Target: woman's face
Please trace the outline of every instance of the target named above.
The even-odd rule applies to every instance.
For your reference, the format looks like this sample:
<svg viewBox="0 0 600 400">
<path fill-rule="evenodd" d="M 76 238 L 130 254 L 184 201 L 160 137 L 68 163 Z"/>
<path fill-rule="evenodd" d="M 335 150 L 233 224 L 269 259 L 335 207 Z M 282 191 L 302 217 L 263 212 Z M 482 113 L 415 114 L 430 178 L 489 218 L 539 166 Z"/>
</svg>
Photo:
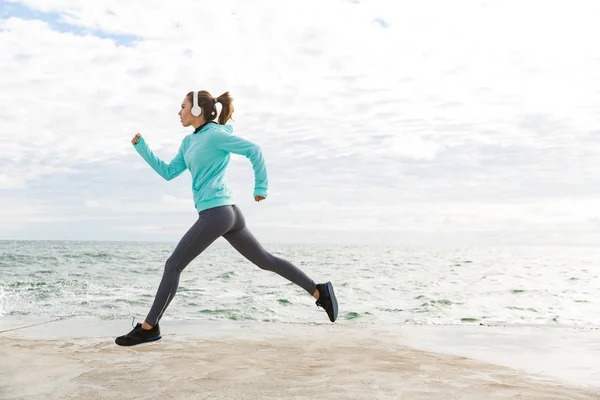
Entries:
<svg viewBox="0 0 600 400">
<path fill-rule="evenodd" d="M 182 103 L 181 108 L 178 114 L 180 117 L 181 122 L 184 127 L 186 127 L 190 126 L 195 118 L 191 113 L 191 108 L 192 106 L 190 102 L 186 97 Z"/>
</svg>

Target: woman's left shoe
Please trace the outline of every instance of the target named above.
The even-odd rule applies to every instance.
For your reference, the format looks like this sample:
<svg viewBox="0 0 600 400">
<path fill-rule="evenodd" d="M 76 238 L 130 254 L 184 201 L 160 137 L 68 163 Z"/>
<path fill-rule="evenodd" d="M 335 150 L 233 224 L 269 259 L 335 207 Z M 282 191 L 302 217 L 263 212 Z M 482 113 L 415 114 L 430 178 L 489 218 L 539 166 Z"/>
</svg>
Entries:
<svg viewBox="0 0 600 400">
<path fill-rule="evenodd" d="M 134 328 L 134 329 L 127 334 L 116 338 L 115 341 L 116 344 L 122 346 L 132 346 L 144 343 L 155 341 L 161 339 L 160 329 L 157 323 L 152 329 L 148 330 L 143 329 L 141 323 L 138 323 Z"/>
</svg>

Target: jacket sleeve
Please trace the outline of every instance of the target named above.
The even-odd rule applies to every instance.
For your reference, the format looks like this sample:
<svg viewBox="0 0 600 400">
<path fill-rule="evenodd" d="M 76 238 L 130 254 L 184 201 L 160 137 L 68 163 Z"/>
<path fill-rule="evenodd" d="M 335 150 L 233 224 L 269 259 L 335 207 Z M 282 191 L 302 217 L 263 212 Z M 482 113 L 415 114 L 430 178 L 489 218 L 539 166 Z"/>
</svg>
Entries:
<svg viewBox="0 0 600 400">
<path fill-rule="evenodd" d="M 168 181 L 175 178 L 187 169 L 183 155 L 183 142 L 178 151 L 178 152 L 169 164 L 167 164 L 161 160 L 150 150 L 142 136 L 134 146 L 136 150 L 149 165 L 163 178 Z"/>
<path fill-rule="evenodd" d="M 245 156 L 251 162 L 254 172 L 255 179 L 254 192 L 254 196 L 258 196 L 267 197 L 268 182 L 266 165 L 263 156 L 261 148 L 257 145 L 247 140 L 229 133 L 219 132 L 212 132 L 212 141 L 215 146 L 220 149 L 232 153 Z"/>
</svg>

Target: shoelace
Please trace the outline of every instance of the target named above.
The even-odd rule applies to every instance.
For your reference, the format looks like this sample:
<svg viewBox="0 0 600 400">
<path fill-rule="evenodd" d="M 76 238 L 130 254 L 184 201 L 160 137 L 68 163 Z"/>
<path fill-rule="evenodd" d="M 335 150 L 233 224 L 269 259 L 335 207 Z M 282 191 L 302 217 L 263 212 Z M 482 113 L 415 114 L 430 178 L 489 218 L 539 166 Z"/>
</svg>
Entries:
<svg viewBox="0 0 600 400">
<path fill-rule="evenodd" d="M 139 324 L 135 324 L 135 317 L 132 317 L 132 327 L 135 329 L 139 327 L 141 330 L 141 324 L 137 323 Z"/>
</svg>

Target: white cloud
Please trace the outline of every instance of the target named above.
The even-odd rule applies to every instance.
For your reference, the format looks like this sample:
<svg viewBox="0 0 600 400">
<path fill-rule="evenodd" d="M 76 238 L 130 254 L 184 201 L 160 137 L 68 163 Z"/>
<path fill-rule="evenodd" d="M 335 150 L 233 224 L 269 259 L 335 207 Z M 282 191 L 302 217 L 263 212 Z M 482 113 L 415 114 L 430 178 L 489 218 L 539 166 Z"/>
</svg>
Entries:
<svg viewBox="0 0 600 400">
<path fill-rule="evenodd" d="M 595 19 L 600 7 L 596 2 L 518 1 L 402 2 L 377 0 L 363 1 L 248 2 L 231 0 L 215 3 L 185 0 L 174 6 L 159 1 L 89 2 L 70 0 L 24 0 L 8 2 L 59 16 L 62 23 L 77 26 L 77 33 L 55 31 L 50 23 L 3 14 L 0 26 L 0 101 L 0 195 L 11 210 L 0 213 L 1 237 L 29 236 L 41 221 L 98 221 L 98 238 L 109 237 L 122 226 L 141 233 L 179 232 L 194 219 L 189 175 L 165 183 L 134 153 L 129 140 L 139 131 L 162 159 L 170 160 L 187 130 L 179 127 L 177 114 L 181 99 L 189 90 L 206 88 L 217 94 L 229 89 L 235 98 L 235 132 L 260 144 L 267 160 L 271 188 L 268 201 L 258 206 L 251 201 L 252 173 L 249 162 L 234 156 L 229 174 L 236 196 L 254 226 L 274 232 L 287 227 L 355 232 L 423 231 L 588 229 L 598 217 L 600 129 L 600 50 L 594 42 L 600 31 Z M 137 39 L 126 46 L 93 34 L 134 35 Z M 74 230 L 76 225 L 45 225 Z M 142 227 L 164 227 L 154 231 Z"/>
<path fill-rule="evenodd" d="M 27 185 L 25 181 L 20 179 L 9 176 L 5 174 L 0 174 L 0 189 L 6 189 L 4 190 L 13 189 L 22 189 L 27 187 Z"/>
<path fill-rule="evenodd" d="M 441 149 L 441 145 L 437 143 L 429 141 L 426 141 L 417 137 L 395 136 L 397 137 L 389 137 L 383 141 L 382 146 L 395 152 L 404 157 L 412 158 L 416 160 L 422 160 L 433 159 Z"/>
</svg>

